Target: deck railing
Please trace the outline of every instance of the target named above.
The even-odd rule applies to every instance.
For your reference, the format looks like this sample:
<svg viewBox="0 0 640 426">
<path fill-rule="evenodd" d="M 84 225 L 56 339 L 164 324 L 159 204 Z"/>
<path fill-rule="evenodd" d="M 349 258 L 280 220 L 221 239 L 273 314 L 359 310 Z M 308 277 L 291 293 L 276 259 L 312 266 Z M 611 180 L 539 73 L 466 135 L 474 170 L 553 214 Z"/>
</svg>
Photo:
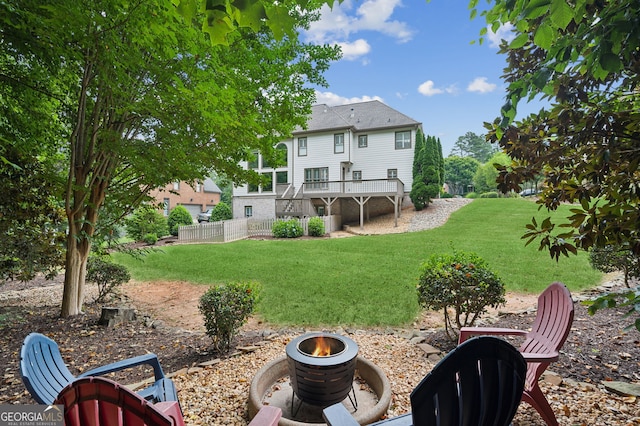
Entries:
<svg viewBox="0 0 640 426">
<path fill-rule="evenodd" d="M 307 182 L 303 183 L 303 192 L 304 196 L 313 195 L 331 195 L 338 196 L 361 195 L 388 194 L 400 195 L 404 193 L 404 184 L 398 179 L 372 179 L 369 180 L 332 181 Z"/>
</svg>

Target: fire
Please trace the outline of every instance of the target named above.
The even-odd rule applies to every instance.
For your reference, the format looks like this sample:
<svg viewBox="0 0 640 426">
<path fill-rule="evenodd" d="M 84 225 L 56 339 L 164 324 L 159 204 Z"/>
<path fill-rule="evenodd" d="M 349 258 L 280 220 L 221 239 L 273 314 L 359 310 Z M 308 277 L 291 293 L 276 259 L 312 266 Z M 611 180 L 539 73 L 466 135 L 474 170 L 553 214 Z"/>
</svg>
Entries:
<svg viewBox="0 0 640 426">
<path fill-rule="evenodd" d="M 312 351 L 311 356 L 320 357 L 331 356 L 331 347 L 330 345 L 323 336 L 318 336 L 320 337 L 315 338 L 316 345 L 313 352 Z"/>
</svg>

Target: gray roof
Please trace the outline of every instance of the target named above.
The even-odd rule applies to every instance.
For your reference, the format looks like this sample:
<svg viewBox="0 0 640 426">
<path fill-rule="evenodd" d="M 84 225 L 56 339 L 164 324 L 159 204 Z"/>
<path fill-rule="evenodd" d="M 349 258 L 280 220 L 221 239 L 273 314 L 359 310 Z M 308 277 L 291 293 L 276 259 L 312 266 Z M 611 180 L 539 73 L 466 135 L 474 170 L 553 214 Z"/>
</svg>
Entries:
<svg viewBox="0 0 640 426">
<path fill-rule="evenodd" d="M 335 106 L 329 106 L 325 104 L 316 105 L 312 106 L 312 112 L 308 120 L 306 129 L 296 128 L 293 133 L 296 134 L 310 132 L 315 132 L 333 129 L 352 129 L 357 132 L 369 130 L 400 127 L 417 126 L 422 124 L 379 101 L 378 100 Z"/>
<path fill-rule="evenodd" d="M 220 189 L 214 181 L 210 178 L 206 178 L 203 183 L 204 189 L 205 192 L 222 193 L 221 189 Z"/>
</svg>

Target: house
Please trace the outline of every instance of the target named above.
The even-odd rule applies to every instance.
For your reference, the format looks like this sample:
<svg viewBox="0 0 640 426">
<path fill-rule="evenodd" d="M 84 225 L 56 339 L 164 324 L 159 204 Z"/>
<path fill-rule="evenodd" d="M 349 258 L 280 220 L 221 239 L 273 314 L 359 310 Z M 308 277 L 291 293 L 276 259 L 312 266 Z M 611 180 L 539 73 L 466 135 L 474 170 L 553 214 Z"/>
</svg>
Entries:
<svg viewBox="0 0 640 426">
<path fill-rule="evenodd" d="M 290 138 L 282 140 L 275 148 L 282 151 L 282 158 L 286 158 L 286 163 L 275 167 L 268 163 L 256 152 L 256 160 L 243 165 L 267 177 L 269 183 L 262 186 L 246 184 L 233 189 L 233 218 L 251 217 L 258 218 L 289 217 L 306 217 L 320 215 L 340 215 L 342 223 L 349 223 L 360 219 L 361 226 L 365 215 L 372 216 L 393 212 L 398 216 L 403 203 L 410 203 L 409 194 L 412 183 L 412 170 L 416 131 L 422 127 L 420 123 L 378 101 L 371 101 L 338 106 L 314 105 L 305 129 L 297 128 Z"/>
<path fill-rule="evenodd" d="M 163 205 L 163 213 L 166 217 L 174 207 L 178 205 L 183 205 L 190 213 L 192 217 L 196 220 L 198 214 L 210 208 L 212 208 L 220 202 L 222 192 L 212 179 L 208 178 L 202 182 L 198 182 L 194 185 L 186 182 L 175 182 L 164 187 L 151 191 L 150 195 L 160 204 Z"/>
</svg>

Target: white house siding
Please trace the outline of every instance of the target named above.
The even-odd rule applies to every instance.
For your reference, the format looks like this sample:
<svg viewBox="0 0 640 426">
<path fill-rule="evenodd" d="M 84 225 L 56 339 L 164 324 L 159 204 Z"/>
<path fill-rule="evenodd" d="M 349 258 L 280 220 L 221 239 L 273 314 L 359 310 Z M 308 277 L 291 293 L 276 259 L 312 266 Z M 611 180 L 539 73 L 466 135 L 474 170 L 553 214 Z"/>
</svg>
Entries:
<svg viewBox="0 0 640 426">
<path fill-rule="evenodd" d="M 304 180 L 304 175 L 305 169 L 312 168 L 321 168 L 328 167 L 329 171 L 329 181 L 337 181 L 342 180 L 341 171 L 341 162 L 350 161 L 349 147 L 348 146 L 351 137 L 349 131 L 345 130 L 336 130 L 329 133 L 307 134 L 307 156 L 298 156 L 298 137 L 294 138 L 293 180 L 293 183 L 297 189 L 301 187 Z M 344 153 L 338 154 L 334 154 L 334 134 L 344 133 L 345 146 Z"/>
<path fill-rule="evenodd" d="M 354 144 L 351 170 L 348 179 L 351 179 L 353 171 L 362 171 L 362 180 L 377 179 L 387 179 L 387 169 L 398 169 L 398 178 L 403 182 L 404 186 L 405 192 L 410 192 L 412 183 L 412 172 L 416 133 L 415 129 L 406 128 L 408 129 L 394 129 L 382 131 L 368 132 L 362 132 L 354 135 Z M 412 144 L 410 149 L 395 149 L 395 131 L 411 130 L 411 140 Z M 365 135 L 366 133 L 368 140 L 368 147 L 359 149 L 357 141 L 359 135 Z"/>
</svg>

